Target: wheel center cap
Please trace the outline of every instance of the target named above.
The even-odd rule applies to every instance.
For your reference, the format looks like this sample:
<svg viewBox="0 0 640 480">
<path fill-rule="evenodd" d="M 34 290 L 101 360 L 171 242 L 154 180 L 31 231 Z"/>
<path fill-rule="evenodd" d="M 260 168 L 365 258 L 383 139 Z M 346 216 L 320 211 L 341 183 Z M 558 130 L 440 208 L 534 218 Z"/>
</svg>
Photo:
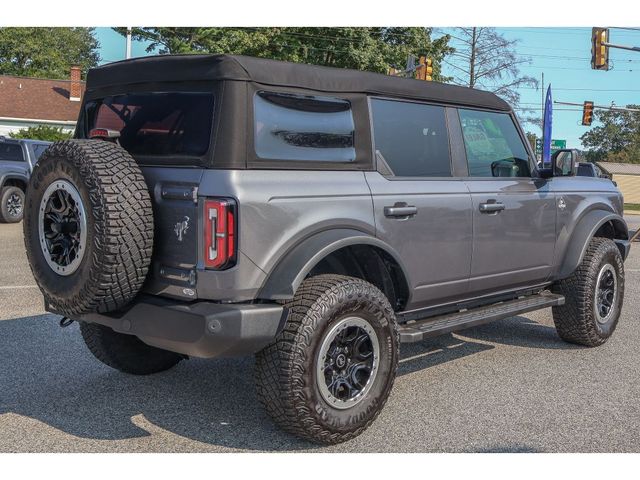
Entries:
<svg viewBox="0 0 640 480">
<path fill-rule="evenodd" d="M 339 354 L 336 359 L 336 366 L 337 364 L 338 368 L 342 368 L 346 365 L 347 361 L 346 356 L 343 354 Z"/>
</svg>

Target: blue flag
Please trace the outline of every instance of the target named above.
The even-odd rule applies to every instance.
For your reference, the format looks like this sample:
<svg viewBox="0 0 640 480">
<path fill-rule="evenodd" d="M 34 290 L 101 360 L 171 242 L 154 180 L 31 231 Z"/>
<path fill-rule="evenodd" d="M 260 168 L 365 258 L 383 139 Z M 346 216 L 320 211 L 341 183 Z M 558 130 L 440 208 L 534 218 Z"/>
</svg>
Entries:
<svg viewBox="0 0 640 480">
<path fill-rule="evenodd" d="M 551 85 L 549 85 L 546 96 L 544 112 L 543 125 L 542 164 L 545 165 L 549 165 L 551 158 L 551 150 L 552 128 L 552 102 Z"/>
</svg>

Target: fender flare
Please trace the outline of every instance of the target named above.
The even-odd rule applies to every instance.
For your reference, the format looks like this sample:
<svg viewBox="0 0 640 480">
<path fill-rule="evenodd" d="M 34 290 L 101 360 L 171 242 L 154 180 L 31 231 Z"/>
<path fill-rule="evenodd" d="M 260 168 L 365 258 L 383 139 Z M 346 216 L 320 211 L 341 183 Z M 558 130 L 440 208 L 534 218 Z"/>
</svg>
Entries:
<svg viewBox="0 0 640 480">
<path fill-rule="evenodd" d="M 29 182 L 29 178 L 27 176 L 19 174 L 20 173 L 9 173 L 2 175 L 0 178 L 0 188 L 4 187 L 6 181 L 9 180 L 19 180 L 25 183 L 25 187 L 26 185 L 27 186 Z M 26 191 L 26 187 L 25 188 Z"/>
<path fill-rule="evenodd" d="M 397 252 L 384 242 L 377 238 L 357 230 L 349 229 L 331 229 L 310 236 L 291 249 L 276 265 L 267 277 L 257 296 L 258 299 L 279 300 L 292 299 L 297 289 L 310 271 L 323 259 L 332 252 L 351 245 L 370 245 L 380 248 L 392 257 L 399 265 L 407 282 L 410 282 L 407 272 Z"/>
<path fill-rule="evenodd" d="M 608 222 L 612 222 L 616 231 L 621 232 L 620 238 L 616 237 L 615 241 L 624 259 L 628 252 L 628 228 L 625 221 L 620 215 L 604 210 L 599 209 L 590 211 L 581 218 L 578 224 L 574 229 L 565 251 L 564 257 L 556 276 L 557 279 L 562 279 L 570 276 L 581 263 L 589 243 L 595 235 L 599 228 Z"/>
</svg>

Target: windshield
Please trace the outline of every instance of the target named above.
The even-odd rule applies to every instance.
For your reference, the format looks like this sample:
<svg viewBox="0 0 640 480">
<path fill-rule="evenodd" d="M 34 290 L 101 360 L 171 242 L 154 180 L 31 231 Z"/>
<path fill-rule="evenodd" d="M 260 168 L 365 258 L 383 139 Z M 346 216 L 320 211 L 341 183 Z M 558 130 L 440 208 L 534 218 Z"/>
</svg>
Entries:
<svg viewBox="0 0 640 480">
<path fill-rule="evenodd" d="M 120 131 L 119 144 L 133 155 L 168 156 L 174 155 L 201 156 L 207 152 L 210 143 L 213 115 L 213 94 L 196 92 L 153 92 L 110 96 L 87 103 L 87 135 L 94 127 Z"/>
</svg>

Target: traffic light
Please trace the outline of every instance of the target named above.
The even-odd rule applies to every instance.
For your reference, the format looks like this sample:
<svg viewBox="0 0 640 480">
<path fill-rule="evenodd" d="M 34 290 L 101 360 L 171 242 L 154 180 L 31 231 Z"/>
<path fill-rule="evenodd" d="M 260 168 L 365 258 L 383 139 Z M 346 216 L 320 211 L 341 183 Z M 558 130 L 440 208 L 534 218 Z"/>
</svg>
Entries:
<svg viewBox="0 0 640 480">
<path fill-rule="evenodd" d="M 609 43 L 609 28 L 592 27 L 592 52 L 591 63 L 592 69 L 601 70 L 609 70 L 609 47 L 604 44 Z"/>
<path fill-rule="evenodd" d="M 430 81 L 432 81 L 432 76 L 433 72 L 432 61 L 431 59 L 424 56 L 420 56 L 419 61 L 419 66 L 416 70 L 416 79 Z"/>
<path fill-rule="evenodd" d="M 582 125 L 585 126 L 589 126 L 592 124 L 594 103 L 590 101 L 585 101 L 583 105 Z"/>
<path fill-rule="evenodd" d="M 432 75 L 433 73 L 432 60 L 429 58 L 426 59 L 425 68 L 425 80 L 428 81 L 432 81 Z"/>
</svg>

